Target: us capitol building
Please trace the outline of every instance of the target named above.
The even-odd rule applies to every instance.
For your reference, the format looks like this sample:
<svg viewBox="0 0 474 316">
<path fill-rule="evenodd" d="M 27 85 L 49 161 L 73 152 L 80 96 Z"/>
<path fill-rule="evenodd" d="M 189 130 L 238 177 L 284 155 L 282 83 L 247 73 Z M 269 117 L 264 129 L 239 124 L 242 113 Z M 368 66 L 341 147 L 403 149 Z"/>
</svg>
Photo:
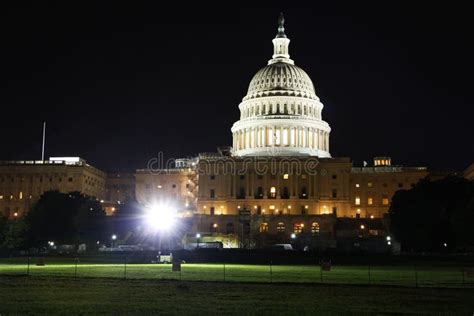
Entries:
<svg viewBox="0 0 474 316">
<path fill-rule="evenodd" d="M 232 147 L 218 149 L 217 153 L 202 153 L 195 157 L 176 160 L 172 168 L 140 169 L 128 174 L 107 174 L 89 165 L 81 159 L 53 158 L 47 161 L 4 161 L 0 163 L 0 212 L 12 219 L 23 215 L 31 205 L 44 191 L 57 190 L 62 192 L 79 191 L 101 200 L 108 214 L 112 216 L 125 200 L 134 199 L 144 205 L 161 201 L 172 203 L 180 217 L 189 224 L 183 233 L 185 242 L 195 242 L 196 234 L 200 234 L 203 241 L 222 241 L 225 247 L 251 246 L 273 242 L 284 242 L 290 239 L 291 234 L 326 239 L 349 236 L 379 236 L 386 233 L 385 215 L 395 192 L 402 189 L 409 189 L 429 174 L 425 167 L 407 167 L 392 165 L 390 157 L 376 157 L 370 165 L 356 168 L 348 157 L 330 157 L 330 125 L 322 119 L 323 104 L 316 94 L 312 79 L 290 58 L 289 49 L 290 40 L 285 34 L 283 17 L 280 17 L 277 35 L 273 40 L 273 54 L 267 65 L 258 71 L 250 82 L 247 93 L 239 105 L 240 117 L 231 128 L 233 140 Z"/>
</svg>

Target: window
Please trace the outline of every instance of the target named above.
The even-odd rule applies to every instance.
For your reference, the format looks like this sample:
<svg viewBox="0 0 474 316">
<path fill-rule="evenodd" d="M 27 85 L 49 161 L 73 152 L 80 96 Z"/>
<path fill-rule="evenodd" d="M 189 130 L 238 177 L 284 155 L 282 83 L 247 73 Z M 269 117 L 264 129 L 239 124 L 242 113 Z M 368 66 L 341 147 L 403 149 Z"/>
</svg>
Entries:
<svg viewBox="0 0 474 316">
<path fill-rule="evenodd" d="M 332 207 L 332 212 L 333 214 L 337 214 L 337 207 Z"/>
<path fill-rule="evenodd" d="M 308 206 L 307 205 L 303 206 L 302 204 L 301 209 L 301 213 L 302 215 L 306 215 L 307 214 L 307 210 Z"/>
<path fill-rule="evenodd" d="M 70 176 L 68 179 L 68 182 L 72 182 L 73 180 L 72 176 L 71 178 Z M 40 179 L 40 183 L 42 181 L 41 177 Z"/>
<path fill-rule="evenodd" d="M 372 188 L 373 187 L 373 183 L 372 182 L 368 182 L 367 185 L 368 188 Z"/>
<path fill-rule="evenodd" d="M 214 215 L 215 213 L 215 207 L 210 207 L 210 215 Z"/>
<path fill-rule="evenodd" d="M 387 196 L 383 196 L 382 200 L 382 204 L 385 205 L 389 205 L 389 200 Z"/>
<path fill-rule="evenodd" d="M 239 199 L 244 199 L 245 197 L 245 189 L 244 187 L 240 187 L 239 189 L 239 193 L 237 197 Z"/>
<path fill-rule="evenodd" d="M 288 174 L 284 174 L 283 177 L 283 179 L 286 179 L 284 180 L 289 179 L 289 175 Z"/>
<path fill-rule="evenodd" d="M 226 228 L 226 234 L 234 234 L 234 224 L 232 223 L 227 223 Z"/>
<path fill-rule="evenodd" d="M 172 184 L 172 188 L 176 188 L 176 184 Z"/>
<path fill-rule="evenodd" d="M 260 205 L 256 206 L 255 205 L 256 213 L 257 215 L 261 215 L 262 214 L 262 210 Z"/>
<path fill-rule="evenodd" d="M 282 197 L 280 198 L 284 199 L 288 199 L 289 197 L 289 191 L 288 187 L 285 187 L 283 188 Z"/>
<path fill-rule="evenodd" d="M 210 189 L 210 198 L 215 198 L 215 189 Z"/>
<path fill-rule="evenodd" d="M 368 201 L 368 205 L 373 205 L 373 198 L 371 197 L 369 197 L 367 203 Z"/>
<path fill-rule="evenodd" d="M 300 234 L 303 230 L 304 224 L 302 223 L 295 223 L 293 226 L 293 232 L 296 234 Z"/>
<path fill-rule="evenodd" d="M 301 176 L 302 179 L 306 179 L 307 177 L 308 176 L 304 174 L 302 175 Z"/>
<path fill-rule="evenodd" d="M 318 235 L 320 231 L 320 226 L 318 222 L 313 222 L 311 226 L 311 233 L 314 235 Z"/>
<path fill-rule="evenodd" d="M 270 190 L 270 198 L 274 198 L 272 199 L 276 198 L 276 189 L 275 187 L 271 187 Z"/>
<path fill-rule="evenodd" d="M 269 227 L 268 223 L 261 223 L 259 227 L 259 231 L 260 233 L 264 233 L 268 232 Z"/>
<path fill-rule="evenodd" d="M 337 198 L 337 189 L 332 189 L 332 198 Z"/>
<path fill-rule="evenodd" d="M 263 188 L 261 187 L 257 187 L 256 193 L 255 194 L 255 198 L 258 199 L 262 199 L 263 197 Z"/>
<path fill-rule="evenodd" d="M 358 184 L 357 182 L 355 185 L 356 188 L 359 188 L 360 186 L 359 182 Z"/>
<path fill-rule="evenodd" d="M 357 196 L 355 198 L 355 205 L 360 205 L 360 198 L 361 197 Z"/>
<path fill-rule="evenodd" d="M 240 175 L 240 179 L 242 180 L 245 179 L 245 175 Z"/>
<path fill-rule="evenodd" d="M 277 225 L 277 232 L 281 233 L 285 232 L 285 224 L 283 222 L 279 222 Z"/>
<path fill-rule="evenodd" d="M 210 180 L 214 180 L 215 179 L 215 175 L 211 175 L 210 178 Z"/>
<path fill-rule="evenodd" d="M 332 179 L 335 180 L 337 179 L 337 174 L 332 174 Z"/>
<path fill-rule="evenodd" d="M 307 199 L 307 190 L 305 186 L 303 186 L 302 188 L 301 186 L 301 191 L 300 198 L 305 199 Z"/>
<path fill-rule="evenodd" d="M 263 175 L 257 175 L 257 179 L 261 180 L 262 178 L 263 180 Z"/>
</svg>

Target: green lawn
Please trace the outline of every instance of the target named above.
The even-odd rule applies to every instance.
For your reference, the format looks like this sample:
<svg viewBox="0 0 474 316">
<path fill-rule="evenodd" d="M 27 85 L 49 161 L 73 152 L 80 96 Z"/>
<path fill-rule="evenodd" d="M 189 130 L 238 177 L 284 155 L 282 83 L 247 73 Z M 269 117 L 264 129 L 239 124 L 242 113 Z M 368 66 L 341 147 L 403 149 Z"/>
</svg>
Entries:
<svg viewBox="0 0 474 316">
<path fill-rule="evenodd" d="M 208 281 L 282 283 L 316 283 L 374 285 L 393 285 L 431 287 L 474 287 L 474 278 L 463 272 L 463 268 L 449 267 L 417 267 L 415 273 L 415 268 L 410 266 L 374 266 L 370 267 L 364 266 L 333 266 L 330 271 L 321 272 L 319 266 L 285 265 L 250 265 L 226 264 L 224 269 L 224 264 L 183 264 L 181 273 L 171 271 L 171 264 L 129 264 L 117 263 L 104 264 L 81 262 L 76 266 L 73 259 L 65 259 L 45 258 L 46 266 L 36 266 L 32 259 L 28 272 L 32 276 L 58 276 L 84 278 L 88 277 L 103 278 L 152 279 L 180 279 L 184 281 Z M 27 273 L 26 258 L 20 259 L 0 259 L 0 275 L 21 275 Z"/>
<path fill-rule="evenodd" d="M 161 281 L 146 279 L 90 278 L 4 276 L 0 276 L 0 315 L 51 314 L 75 315 L 80 314 L 103 314 L 118 315 L 129 314 L 146 315 L 150 314 L 203 315 L 262 315 L 275 314 L 308 315 L 342 313 L 398 313 L 460 314 L 471 315 L 474 311 L 474 289 L 449 289 L 372 286 L 313 284 L 213 282 Z M 199 278 L 198 272 L 209 267 L 195 265 L 195 277 Z M 32 272 L 38 275 L 54 267 L 44 269 L 34 268 Z M 210 275 L 214 272 L 217 280 L 217 267 L 206 271 Z M 247 273 L 258 273 L 258 267 L 254 267 Z M 137 275 L 143 271 L 142 267 L 135 267 Z M 120 270 L 114 270 L 110 275 L 118 274 Z M 157 267 L 156 272 L 168 267 Z M 105 266 L 105 270 L 118 268 Z M 64 271 L 54 266 L 57 272 Z M 241 268 L 234 266 L 236 272 Z"/>
</svg>

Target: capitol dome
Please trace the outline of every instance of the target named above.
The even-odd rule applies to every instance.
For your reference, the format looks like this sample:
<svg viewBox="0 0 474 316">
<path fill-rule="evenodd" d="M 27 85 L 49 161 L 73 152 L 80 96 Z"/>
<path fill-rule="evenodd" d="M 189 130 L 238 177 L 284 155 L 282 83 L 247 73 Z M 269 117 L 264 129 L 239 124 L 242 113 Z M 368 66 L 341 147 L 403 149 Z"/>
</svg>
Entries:
<svg viewBox="0 0 474 316">
<path fill-rule="evenodd" d="M 239 121 L 235 122 L 231 129 L 233 136 L 233 156 L 306 156 L 329 157 L 329 139 L 330 127 L 321 117 L 323 106 L 315 92 L 314 86 L 310 78 L 304 70 L 295 65 L 289 54 L 289 40 L 284 31 L 284 17 L 280 16 L 277 36 L 273 39 L 274 53 L 268 64 L 257 72 L 250 82 L 247 94 L 239 105 L 241 115 Z"/>
<path fill-rule="evenodd" d="M 290 63 L 284 62 L 275 62 L 266 66 L 257 72 L 250 83 L 247 95 L 244 99 L 245 100 L 266 96 L 277 95 L 296 96 L 318 100 L 313 84 L 310 78 L 303 69 Z"/>
</svg>

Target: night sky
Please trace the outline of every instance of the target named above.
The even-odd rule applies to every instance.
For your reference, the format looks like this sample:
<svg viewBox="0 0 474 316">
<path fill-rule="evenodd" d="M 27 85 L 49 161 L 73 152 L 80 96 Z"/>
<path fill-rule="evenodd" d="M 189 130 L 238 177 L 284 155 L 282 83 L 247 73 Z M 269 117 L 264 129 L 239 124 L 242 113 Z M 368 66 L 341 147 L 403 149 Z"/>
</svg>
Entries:
<svg viewBox="0 0 474 316">
<path fill-rule="evenodd" d="M 239 117 L 238 105 L 246 93 L 251 78 L 271 58 L 279 11 L 284 11 L 286 33 L 291 40 L 290 53 L 292 59 L 309 74 L 324 106 L 323 119 L 331 125 L 330 152 L 334 157 L 349 156 L 357 167 L 377 154 L 391 156 L 394 164 L 425 166 L 437 170 L 462 170 L 474 161 L 473 60 L 474 23 L 469 8 L 432 4 L 428 6 L 359 6 L 329 6 L 326 1 L 304 8 L 281 7 L 267 8 L 210 7 L 197 9 L 182 4 L 180 8 L 163 8 L 157 0 L 149 6 L 130 1 L 125 6 L 106 1 L 91 7 L 74 0 L 60 5 L 41 2 L 34 6 L 2 8 L 0 119 L 0 160 L 41 159 L 42 121 L 48 121 L 46 156 L 81 156 L 93 165 L 106 171 L 123 171 L 144 168 L 148 159 L 163 151 L 166 157 L 184 157 L 232 144 L 231 126 Z"/>
</svg>

